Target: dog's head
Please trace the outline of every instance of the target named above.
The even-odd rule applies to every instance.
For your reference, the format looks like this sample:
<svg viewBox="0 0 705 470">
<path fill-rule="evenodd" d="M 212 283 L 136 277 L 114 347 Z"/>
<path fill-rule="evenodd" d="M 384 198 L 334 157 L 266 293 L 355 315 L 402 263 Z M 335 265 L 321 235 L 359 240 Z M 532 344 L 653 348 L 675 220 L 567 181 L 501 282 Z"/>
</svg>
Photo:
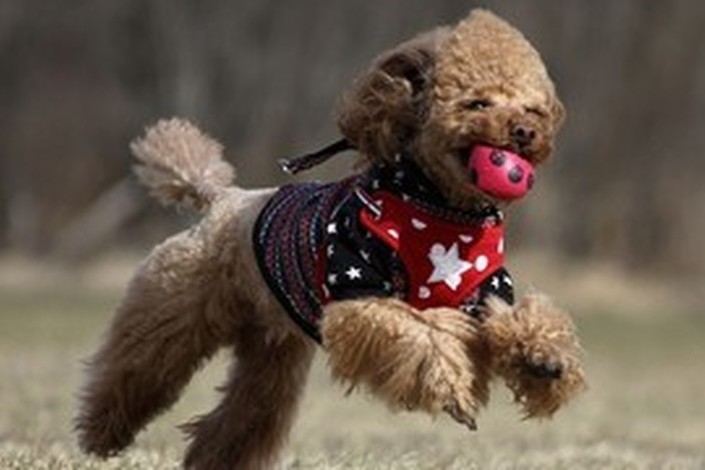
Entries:
<svg viewBox="0 0 705 470">
<path fill-rule="evenodd" d="M 507 150 L 536 166 L 546 160 L 552 151 L 554 138 L 564 118 L 564 110 L 538 53 L 516 29 L 487 11 L 475 10 L 454 28 L 440 28 L 401 45 L 378 58 L 370 69 L 360 77 L 341 103 L 339 125 L 346 138 L 371 162 L 392 161 L 399 152 L 410 155 L 454 206 L 470 208 L 484 201 L 499 202 L 478 188 L 469 169 L 468 159 L 478 145 Z"/>
</svg>

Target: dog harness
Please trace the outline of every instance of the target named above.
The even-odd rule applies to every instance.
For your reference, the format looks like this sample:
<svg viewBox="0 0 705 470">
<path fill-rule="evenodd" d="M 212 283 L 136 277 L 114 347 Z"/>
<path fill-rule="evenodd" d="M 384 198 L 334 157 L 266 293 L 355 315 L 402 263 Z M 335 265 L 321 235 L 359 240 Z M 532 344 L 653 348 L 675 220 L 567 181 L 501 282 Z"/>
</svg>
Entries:
<svg viewBox="0 0 705 470">
<path fill-rule="evenodd" d="M 421 310 L 441 306 L 458 308 L 472 315 L 480 315 L 484 300 L 491 294 L 513 304 L 512 279 L 503 267 L 504 253 L 503 221 L 500 211 L 490 206 L 478 211 L 466 212 L 451 209 L 437 190 L 411 160 L 403 159 L 394 165 L 377 166 L 363 174 L 335 183 L 308 183 L 283 186 L 274 195 L 260 214 L 254 228 L 253 237 L 256 257 L 262 275 L 276 297 L 295 322 L 310 336 L 320 343 L 319 327 L 324 306 L 329 302 L 370 297 L 396 297 Z"/>
</svg>

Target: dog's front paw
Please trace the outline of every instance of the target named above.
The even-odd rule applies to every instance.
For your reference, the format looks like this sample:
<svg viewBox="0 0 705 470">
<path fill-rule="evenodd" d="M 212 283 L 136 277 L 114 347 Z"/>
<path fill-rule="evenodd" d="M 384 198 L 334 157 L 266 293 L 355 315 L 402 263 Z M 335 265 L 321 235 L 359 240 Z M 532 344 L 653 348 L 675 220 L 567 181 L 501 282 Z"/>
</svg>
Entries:
<svg viewBox="0 0 705 470">
<path fill-rule="evenodd" d="M 518 305 L 510 306 L 492 298 L 487 307 L 493 312 L 483 326 L 494 373 L 503 378 L 528 417 L 546 417 L 550 416 L 585 387 L 585 380 L 580 361 L 581 351 L 573 323 L 567 315 L 553 305 L 547 297 L 537 294 L 526 296 Z"/>
<path fill-rule="evenodd" d="M 551 355 L 541 353 L 530 355 L 521 361 L 521 365 L 527 373 L 537 379 L 559 380 L 563 377 L 564 366 L 561 359 L 556 355 Z"/>
</svg>

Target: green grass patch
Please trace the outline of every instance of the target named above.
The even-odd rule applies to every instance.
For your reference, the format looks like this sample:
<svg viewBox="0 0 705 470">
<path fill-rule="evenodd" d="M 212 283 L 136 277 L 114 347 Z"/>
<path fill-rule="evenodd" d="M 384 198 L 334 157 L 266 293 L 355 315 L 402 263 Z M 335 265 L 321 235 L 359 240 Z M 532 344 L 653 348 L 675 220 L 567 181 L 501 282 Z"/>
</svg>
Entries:
<svg viewBox="0 0 705 470">
<path fill-rule="evenodd" d="M 348 398 L 328 380 L 323 360 L 316 363 L 287 456 L 288 469 L 410 469 L 525 468 L 529 469 L 618 468 L 705 468 L 705 423 L 703 401 L 705 390 L 705 318 L 682 314 L 631 316 L 583 313 L 576 319 L 584 345 L 590 390 L 553 420 L 540 423 L 523 421 L 507 394 L 498 387 L 488 408 L 479 418 L 480 431 L 472 434 L 443 417 L 435 421 L 417 414 L 392 414 L 368 397 L 357 395 Z M 104 462 L 84 457 L 76 448 L 70 424 L 77 405 L 75 396 L 82 380 L 81 361 L 94 349 L 118 299 L 118 294 L 55 289 L 0 292 L 0 469 L 126 469 L 177 468 L 185 444 L 175 425 L 214 406 L 217 396 L 213 389 L 224 378 L 228 352 L 219 355 L 192 383 L 177 407 L 151 425 L 127 454 Z"/>
</svg>

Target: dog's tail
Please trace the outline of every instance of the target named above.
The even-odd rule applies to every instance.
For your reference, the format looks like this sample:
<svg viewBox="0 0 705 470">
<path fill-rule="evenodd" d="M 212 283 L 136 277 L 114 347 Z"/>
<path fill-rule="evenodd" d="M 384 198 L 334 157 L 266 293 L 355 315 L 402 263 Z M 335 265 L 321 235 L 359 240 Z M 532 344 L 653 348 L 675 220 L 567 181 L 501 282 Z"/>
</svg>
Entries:
<svg viewBox="0 0 705 470">
<path fill-rule="evenodd" d="M 175 118 L 168 120 L 161 120 L 147 130 L 145 136 L 132 142 L 131 150 L 140 163 L 135 167 L 135 171 L 141 181 L 149 188 L 151 193 L 165 205 L 177 205 L 201 211 L 206 210 L 214 200 L 232 184 L 235 174 L 234 168 L 222 158 L 223 146 L 187 121 Z"/>
</svg>

